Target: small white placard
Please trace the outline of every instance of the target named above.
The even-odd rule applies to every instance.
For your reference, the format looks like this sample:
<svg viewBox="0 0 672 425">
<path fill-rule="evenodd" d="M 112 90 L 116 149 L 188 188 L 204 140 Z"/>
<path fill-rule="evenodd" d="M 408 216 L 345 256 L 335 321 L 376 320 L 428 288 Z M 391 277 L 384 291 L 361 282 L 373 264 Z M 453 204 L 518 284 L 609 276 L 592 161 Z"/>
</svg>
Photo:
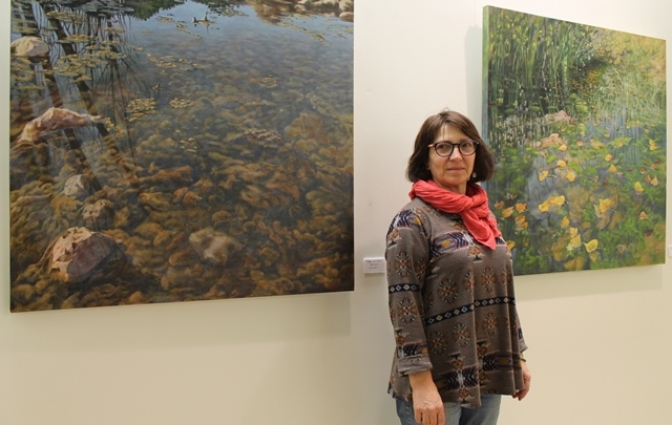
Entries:
<svg viewBox="0 0 672 425">
<path fill-rule="evenodd" d="M 363 268 L 364 274 L 384 274 L 386 270 L 386 260 L 382 257 L 370 257 L 363 259 Z"/>
</svg>

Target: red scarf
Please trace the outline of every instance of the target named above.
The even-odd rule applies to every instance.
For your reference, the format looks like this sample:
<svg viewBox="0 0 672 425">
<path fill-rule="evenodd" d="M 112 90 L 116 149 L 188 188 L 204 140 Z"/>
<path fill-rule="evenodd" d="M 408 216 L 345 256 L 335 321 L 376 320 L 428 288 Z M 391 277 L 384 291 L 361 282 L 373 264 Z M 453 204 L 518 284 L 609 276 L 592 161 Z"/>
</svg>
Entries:
<svg viewBox="0 0 672 425">
<path fill-rule="evenodd" d="M 478 184 L 468 183 L 465 195 L 460 194 L 444 189 L 432 180 L 426 181 L 420 180 L 415 182 L 409 194 L 411 199 L 417 197 L 428 203 L 437 209 L 449 213 L 454 213 L 460 215 L 467 229 L 478 242 L 492 249 L 496 247 L 495 238 L 501 236 L 497 223 L 488 206 L 488 198 L 486 193 Z"/>
</svg>

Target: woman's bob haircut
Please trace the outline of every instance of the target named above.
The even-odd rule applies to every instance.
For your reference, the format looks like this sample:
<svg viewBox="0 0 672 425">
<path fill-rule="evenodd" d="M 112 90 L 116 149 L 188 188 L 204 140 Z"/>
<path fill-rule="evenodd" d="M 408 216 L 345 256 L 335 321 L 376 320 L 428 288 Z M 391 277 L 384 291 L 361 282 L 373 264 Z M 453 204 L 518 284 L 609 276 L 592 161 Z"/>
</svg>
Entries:
<svg viewBox="0 0 672 425">
<path fill-rule="evenodd" d="M 422 125 L 416 137 L 413 153 L 409 160 L 407 171 L 407 178 L 412 182 L 423 180 L 432 180 L 432 176 L 428 168 L 429 156 L 429 150 L 428 145 L 433 143 L 443 126 L 450 125 L 458 129 L 471 139 L 477 142 L 477 148 L 475 154 L 474 175 L 469 179 L 470 183 L 486 181 L 491 177 L 495 169 L 494 158 L 482 139 L 472 121 L 462 114 L 455 111 L 445 110 L 427 118 Z"/>
</svg>

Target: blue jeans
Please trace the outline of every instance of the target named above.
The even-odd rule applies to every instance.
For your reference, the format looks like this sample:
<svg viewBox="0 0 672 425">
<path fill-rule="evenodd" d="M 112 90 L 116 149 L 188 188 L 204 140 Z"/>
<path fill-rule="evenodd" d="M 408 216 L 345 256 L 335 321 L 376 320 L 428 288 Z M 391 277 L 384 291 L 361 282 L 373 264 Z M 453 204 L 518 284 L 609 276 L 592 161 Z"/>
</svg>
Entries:
<svg viewBox="0 0 672 425">
<path fill-rule="evenodd" d="M 501 400 L 501 395 L 486 394 L 481 396 L 482 406 L 474 409 L 464 408 L 458 404 L 454 403 L 444 403 L 444 409 L 446 420 L 445 425 L 496 425 L 499 415 Z M 402 400 L 396 399 L 397 413 L 400 419 L 402 425 L 418 425 L 414 418 L 413 404 Z"/>
</svg>

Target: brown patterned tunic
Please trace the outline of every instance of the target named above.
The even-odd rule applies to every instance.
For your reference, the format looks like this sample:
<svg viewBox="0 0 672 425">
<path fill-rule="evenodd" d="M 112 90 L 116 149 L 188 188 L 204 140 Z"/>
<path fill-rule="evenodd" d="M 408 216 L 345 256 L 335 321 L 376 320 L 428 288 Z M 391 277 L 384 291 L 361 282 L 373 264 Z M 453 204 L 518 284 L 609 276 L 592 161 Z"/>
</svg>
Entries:
<svg viewBox="0 0 672 425">
<path fill-rule="evenodd" d="M 391 374 L 389 392 L 395 397 L 411 402 L 412 397 L 408 374 L 430 370 L 443 401 L 457 403 L 467 407 L 480 407 L 482 394 L 513 394 L 524 387 L 520 365 L 520 354 L 526 347 L 516 313 L 511 254 L 501 236 L 494 251 L 476 242 L 464 226 L 458 215 L 441 212 L 417 197 L 404 207 L 394 218 L 388 232 L 386 252 L 390 315 L 395 334 L 396 348 Z"/>
</svg>

